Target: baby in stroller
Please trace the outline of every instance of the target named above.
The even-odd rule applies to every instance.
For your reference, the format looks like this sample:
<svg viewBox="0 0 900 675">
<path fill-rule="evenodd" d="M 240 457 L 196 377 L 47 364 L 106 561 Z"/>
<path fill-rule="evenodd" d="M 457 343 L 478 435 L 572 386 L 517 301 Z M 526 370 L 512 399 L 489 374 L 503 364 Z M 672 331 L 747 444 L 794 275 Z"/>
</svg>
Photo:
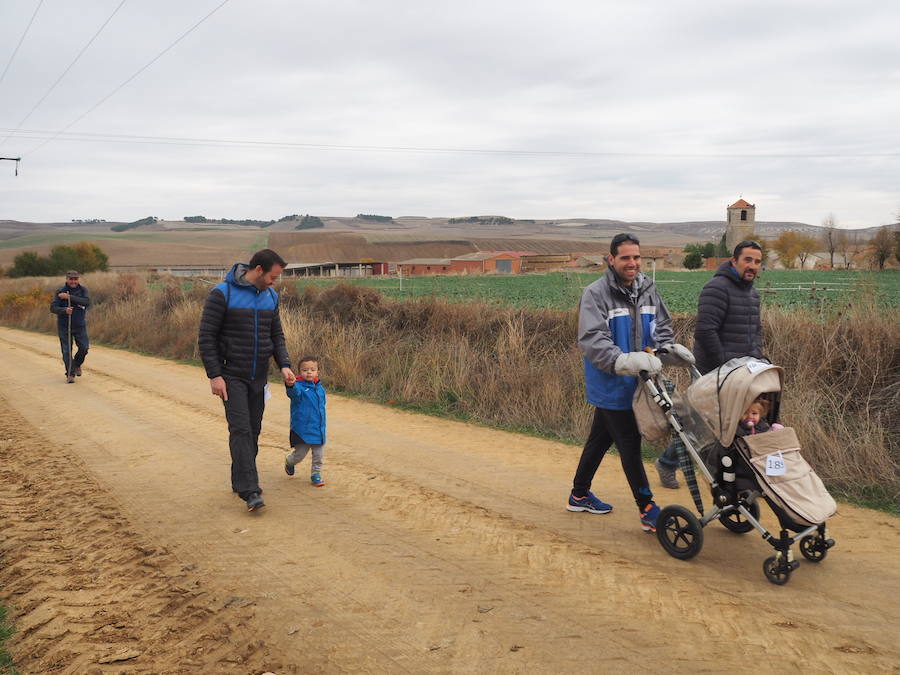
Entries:
<svg viewBox="0 0 900 675">
<path fill-rule="evenodd" d="M 783 425 L 776 422 L 769 424 L 766 419 L 770 406 L 769 401 L 761 395 L 753 401 L 743 414 L 736 435 L 743 436 L 750 435 L 776 429 L 784 429 Z"/>
</svg>

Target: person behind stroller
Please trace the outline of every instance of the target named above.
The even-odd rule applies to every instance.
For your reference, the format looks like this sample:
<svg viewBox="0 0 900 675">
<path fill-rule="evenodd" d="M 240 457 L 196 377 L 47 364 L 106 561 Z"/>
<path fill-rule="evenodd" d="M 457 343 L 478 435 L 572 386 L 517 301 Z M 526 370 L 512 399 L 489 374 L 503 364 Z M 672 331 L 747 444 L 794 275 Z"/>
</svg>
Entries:
<svg viewBox="0 0 900 675">
<path fill-rule="evenodd" d="M 771 430 L 784 428 L 781 424 L 775 423 L 769 424 L 767 417 L 769 411 L 770 405 L 769 401 L 762 397 L 757 397 L 748 407 L 741 417 L 740 423 L 736 432 L 736 436 L 743 436 L 766 432 Z"/>
<path fill-rule="evenodd" d="M 732 258 L 722 263 L 712 279 L 705 284 L 699 296 L 693 350 L 698 371 L 703 375 L 722 365 L 732 358 L 744 356 L 763 357 L 760 309 L 760 298 L 753 285 L 762 266 L 762 247 L 757 241 L 745 240 L 735 245 Z M 679 440 L 677 436 L 655 463 L 661 485 L 674 490 L 680 487 L 675 473 L 679 467 Z"/>
</svg>

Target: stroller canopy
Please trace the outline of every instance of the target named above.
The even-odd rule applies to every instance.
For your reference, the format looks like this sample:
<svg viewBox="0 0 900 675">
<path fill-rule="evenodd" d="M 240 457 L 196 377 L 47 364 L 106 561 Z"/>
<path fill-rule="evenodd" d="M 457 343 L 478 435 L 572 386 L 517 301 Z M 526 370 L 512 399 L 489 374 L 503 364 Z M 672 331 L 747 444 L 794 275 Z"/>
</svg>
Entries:
<svg viewBox="0 0 900 675">
<path fill-rule="evenodd" d="M 730 446 L 733 442 L 742 414 L 757 397 L 765 393 L 780 393 L 782 389 L 782 369 L 770 363 L 750 357 L 740 357 L 729 361 L 693 382 L 685 392 L 683 398 L 686 405 L 690 407 L 709 429 L 722 446 Z M 777 409 L 772 409 L 769 416 L 777 416 Z"/>
</svg>

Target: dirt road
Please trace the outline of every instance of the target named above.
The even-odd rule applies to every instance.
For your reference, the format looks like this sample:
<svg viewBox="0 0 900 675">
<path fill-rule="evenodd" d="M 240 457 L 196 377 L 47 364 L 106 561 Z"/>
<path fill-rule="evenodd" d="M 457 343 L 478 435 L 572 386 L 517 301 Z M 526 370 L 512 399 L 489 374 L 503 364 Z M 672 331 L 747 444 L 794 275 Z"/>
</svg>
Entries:
<svg viewBox="0 0 900 675">
<path fill-rule="evenodd" d="M 563 508 L 579 448 L 330 396 L 325 488 L 310 487 L 303 464 L 291 479 L 282 470 L 289 402 L 277 389 L 265 414 L 259 464 L 267 508 L 250 515 L 230 492 L 226 427 L 220 401 L 210 395 L 202 369 L 93 346 L 82 378 L 66 385 L 55 338 L 0 328 L 0 518 L 0 600 L 9 607 L 19 629 L 11 649 L 23 672 L 107 673 L 261 672 L 666 672 L 900 672 L 900 520 L 843 504 L 830 529 L 838 544 L 822 564 L 803 563 L 788 585 L 778 588 L 765 580 L 760 567 L 771 550 L 753 534 L 739 537 L 712 523 L 701 555 L 688 563 L 669 558 L 651 535 L 642 532 L 616 457 L 604 463 L 595 486 L 616 508 L 610 515 L 573 514 Z M 659 502 L 690 504 L 687 491 L 659 491 Z"/>
</svg>

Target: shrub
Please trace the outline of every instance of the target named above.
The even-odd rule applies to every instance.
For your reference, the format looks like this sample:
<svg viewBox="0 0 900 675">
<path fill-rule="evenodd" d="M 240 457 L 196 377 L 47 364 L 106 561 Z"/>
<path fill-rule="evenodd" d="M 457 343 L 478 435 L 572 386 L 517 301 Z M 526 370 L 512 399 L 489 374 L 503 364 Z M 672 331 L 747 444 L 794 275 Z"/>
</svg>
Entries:
<svg viewBox="0 0 900 675">
<path fill-rule="evenodd" d="M 500 426 L 518 428 L 576 442 L 583 440 L 592 411 L 584 401 L 582 363 L 576 343 L 577 317 L 574 311 L 523 309 L 484 304 L 450 304 L 431 297 L 392 303 L 370 288 L 341 284 L 324 289 L 308 286 L 300 293 L 293 284 L 281 289 L 281 312 L 290 354 L 315 353 L 321 356 L 325 381 L 334 388 Z M 765 353 L 773 362 L 786 366 L 782 408 L 783 422 L 798 429 L 805 455 L 828 485 L 852 496 L 878 491 L 896 504 L 900 499 L 900 381 L 900 336 L 897 313 L 886 312 L 870 297 L 858 293 L 859 300 L 833 311 L 763 309 Z M 139 276 L 96 273 L 86 280 L 94 301 L 89 320 L 91 339 L 173 358 L 196 359 L 199 316 L 210 286 L 164 278 L 152 289 Z M 58 279 L 0 280 L 0 323 L 55 333 L 55 322 L 47 309 Z M 696 316 L 675 315 L 675 340 L 690 346 Z M 687 385 L 686 371 L 669 369 L 679 391 Z"/>
<path fill-rule="evenodd" d="M 696 269 L 700 268 L 703 264 L 703 260 L 700 253 L 693 251 L 685 256 L 683 263 L 684 267 L 688 269 Z"/>
<path fill-rule="evenodd" d="M 26 251 L 15 257 L 13 266 L 9 272 L 9 276 L 17 277 L 48 276 L 62 274 L 71 269 L 77 270 L 83 273 L 97 271 L 105 271 L 108 267 L 108 256 L 97 246 L 88 242 L 80 242 L 70 246 L 62 245 L 54 246 L 48 257 L 42 257 L 31 251 Z"/>
<path fill-rule="evenodd" d="M 302 217 L 295 228 L 299 230 L 304 229 L 308 229 L 324 227 L 324 222 L 318 217 L 307 214 Z"/>
<path fill-rule="evenodd" d="M 151 216 L 128 223 L 121 223 L 110 227 L 111 231 L 118 232 L 126 231 L 132 229 L 142 226 L 156 223 L 159 218 Z"/>
</svg>

